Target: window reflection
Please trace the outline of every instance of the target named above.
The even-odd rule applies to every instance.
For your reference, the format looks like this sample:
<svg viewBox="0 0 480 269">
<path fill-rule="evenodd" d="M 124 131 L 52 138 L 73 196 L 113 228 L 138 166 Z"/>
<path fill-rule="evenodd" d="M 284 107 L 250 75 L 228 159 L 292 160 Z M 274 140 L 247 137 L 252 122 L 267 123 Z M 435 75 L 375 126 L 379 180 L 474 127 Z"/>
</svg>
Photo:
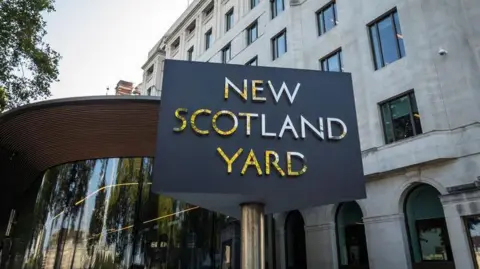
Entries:
<svg viewBox="0 0 480 269">
<path fill-rule="evenodd" d="M 480 268 L 480 216 L 472 216 L 467 218 L 466 217 L 465 223 L 466 221 L 466 225 L 470 239 L 470 246 L 473 258 L 474 263 L 476 266 L 476 268 Z"/>
<path fill-rule="evenodd" d="M 62 165 L 48 170 L 31 192 L 25 194 L 25 200 L 18 204 L 19 218 L 12 232 L 13 246 L 10 255 L 5 255 L 2 261 L 5 268 L 49 269 L 144 268 L 181 269 L 218 269 L 222 268 L 235 269 L 240 268 L 240 226 L 237 220 L 208 210 L 163 196 L 151 193 L 152 158 L 122 158 L 85 161 Z"/>
</svg>

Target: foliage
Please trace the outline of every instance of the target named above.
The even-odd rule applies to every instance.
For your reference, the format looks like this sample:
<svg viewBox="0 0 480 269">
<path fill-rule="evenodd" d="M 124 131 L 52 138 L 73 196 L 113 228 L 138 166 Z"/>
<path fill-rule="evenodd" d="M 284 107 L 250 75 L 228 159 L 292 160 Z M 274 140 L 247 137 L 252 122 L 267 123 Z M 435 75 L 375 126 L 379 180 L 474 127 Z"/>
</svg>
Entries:
<svg viewBox="0 0 480 269">
<path fill-rule="evenodd" d="M 6 94 L 5 90 L 1 87 L 0 88 L 0 112 L 2 112 L 5 108 L 7 104 L 6 102 L 7 102 Z"/>
<path fill-rule="evenodd" d="M 54 0 L 2 0 L 0 3 L 0 88 L 4 88 L 6 97 L 2 98 L 0 93 L 0 112 L 2 108 L 1 102 L 5 102 L 5 108 L 9 109 L 21 105 L 28 103 L 32 100 L 49 97 L 51 94 L 49 88 L 52 82 L 57 81 L 58 73 L 58 64 L 61 56 L 42 40 L 46 34 L 46 23 L 42 16 L 46 13 L 54 12 Z"/>
</svg>

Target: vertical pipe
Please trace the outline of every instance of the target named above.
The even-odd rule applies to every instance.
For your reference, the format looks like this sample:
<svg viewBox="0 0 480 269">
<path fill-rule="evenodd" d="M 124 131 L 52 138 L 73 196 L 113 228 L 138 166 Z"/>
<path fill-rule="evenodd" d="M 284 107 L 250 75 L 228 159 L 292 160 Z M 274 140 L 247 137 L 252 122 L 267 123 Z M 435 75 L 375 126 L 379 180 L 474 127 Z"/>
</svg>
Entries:
<svg viewBox="0 0 480 269">
<path fill-rule="evenodd" d="M 241 269 L 265 269 L 265 252 L 264 245 L 265 247 L 264 222 L 264 204 L 256 203 L 241 204 Z"/>
</svg>

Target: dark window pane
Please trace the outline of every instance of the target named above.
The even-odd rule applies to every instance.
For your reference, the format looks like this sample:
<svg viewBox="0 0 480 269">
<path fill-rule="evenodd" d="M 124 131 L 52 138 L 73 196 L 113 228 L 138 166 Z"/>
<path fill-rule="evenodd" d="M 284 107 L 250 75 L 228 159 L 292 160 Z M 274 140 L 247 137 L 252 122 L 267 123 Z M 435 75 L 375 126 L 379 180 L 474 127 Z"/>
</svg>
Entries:
<svg viewBox="0 0 480 269">
<path fill-rule="evenodd" d="M 335 25 L 334 11 L 333 4 L 323 11 L 324 16 L 325 30 L 325 32 L 326 32 L 333 28 Z"/>
<path fill-rule="evenodd" d="M 233 10 L 229 11 L 226 15 L 226 31 L 229 31 L 232 27 L 234 22 L 233 21 L 234 17 L 233 16 Z"/>
<path fill-rule="evenodd" d="M 450 245 L 447 232 L 446 233 L 445 220 L 443 219 L 430 219 L 428 220 L 419 220 L 416 222 L 418 238 L 421 252 L 422 260 L 425 261 L 445 261 L 450 260 L 451 252 Z"/>
<path fill-rule="evenodd" d="M 410 112 L 410 108 L 408 96 L 405 96 L 391 102 L 390 103 L 390 108 L 392 116 L 393 127 L 395 140 L 399 140 L 410 137 L 414 135 Z"/>
<path fill-rule="evenodd" d="M 284 0 L 275 0 L 271 3 L 272 7 L 272 18 L 274 18 L 284 10 Z"/>
<path fill-rule="evenodd" d="M 390 143 L 394 142 L 395 140 L 393 136 L 393 127 L 391 119 L 391 116 L 388 104 L 385 104 L 381 106 L 381 109 L 383 121 L 384 130 L 385 138 L 387 144 Z"/>
<path fill-rule="evenodd" d="M 372 41 L 373 50 L 375 58 L 375 65 L 376 69 L 383 67 L 382 54 L 381 56 L 380 44 L 377 32 L 377 28 L 376 25 L 370 27 L 371 43 Z"/>
<path fill-rule="evenodd" d="M 247 44 L 249 45 L 255 41 L 258 37 L 258 26 L 256 22 L 254 24 L 250 26 L 247 30 Z"/>
<path fill-rule="evenodd" d="M 278 55 L 279 57 L 285 53 L 286 53 L 287 49 L 286 44 L 286 35 L 284 32 L 283 34 L 279 36 L 277 40 L 278 40 Z"/>
<path fill-rule="evenodd" d="M 340 72 L 341 70 L 340 65 L 339 56 L 340 55 L 336 54 L 334 55 L 328 59 L 328 64 L 329 70 L 327 71 Z"/>
<path fill-rule="evenodd" d="M 323 34 L 325 32 L 323 18 L 323 13 L 321 12 L 320 11 L 317 15 L 317 19 L 319 35 Z"/>
<path fill-rule="evenodd" d="M 401 54 L 400 57 L 406 56 L 405 55 L 405 49 L 404 45 L 403 36 L 398 16 L 398 12 L 396 12 L 393 14 L 394 18 L 396 31 L 396 35 L 398 42 L 400 53 Z"/>
<path fill-rule="evenodd" d="M 384 65 L 387 65 L 399 59 L 397 48 L 397 39 L 394 30 L 392 18 L 390 16 L 378 23 L 378 27 L 380 36 L 380 42 L 381 42 Z"/>
</svg>

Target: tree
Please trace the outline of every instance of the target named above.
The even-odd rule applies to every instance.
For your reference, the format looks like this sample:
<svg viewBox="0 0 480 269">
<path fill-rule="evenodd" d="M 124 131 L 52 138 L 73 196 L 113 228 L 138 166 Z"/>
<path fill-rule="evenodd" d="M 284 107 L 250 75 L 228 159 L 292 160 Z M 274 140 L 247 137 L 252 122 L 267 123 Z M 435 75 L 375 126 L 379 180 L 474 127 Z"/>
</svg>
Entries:
<svg viewBox="0 0 480 269">
<path fill-rule="evenodd" d="M 49 88 L 52 82 L 57 81 L 58 73 L 58 64 L 61 56 L 42 40 L 47 33 L 45 29 L 46 23 L 41 15 L 47 13 L 54 12 L 54 0 L 2 0 L 0 3 L 0 88 L 4 88 L 6 97 L 2 99 L 0 92 L 0 112 L 2 109 L 2 100 L 7 104 L 3 107 L 9 109 L 21 105 L 26 104 L 33 100 L 49 97 L 51 93 Z"/>
</svg>

